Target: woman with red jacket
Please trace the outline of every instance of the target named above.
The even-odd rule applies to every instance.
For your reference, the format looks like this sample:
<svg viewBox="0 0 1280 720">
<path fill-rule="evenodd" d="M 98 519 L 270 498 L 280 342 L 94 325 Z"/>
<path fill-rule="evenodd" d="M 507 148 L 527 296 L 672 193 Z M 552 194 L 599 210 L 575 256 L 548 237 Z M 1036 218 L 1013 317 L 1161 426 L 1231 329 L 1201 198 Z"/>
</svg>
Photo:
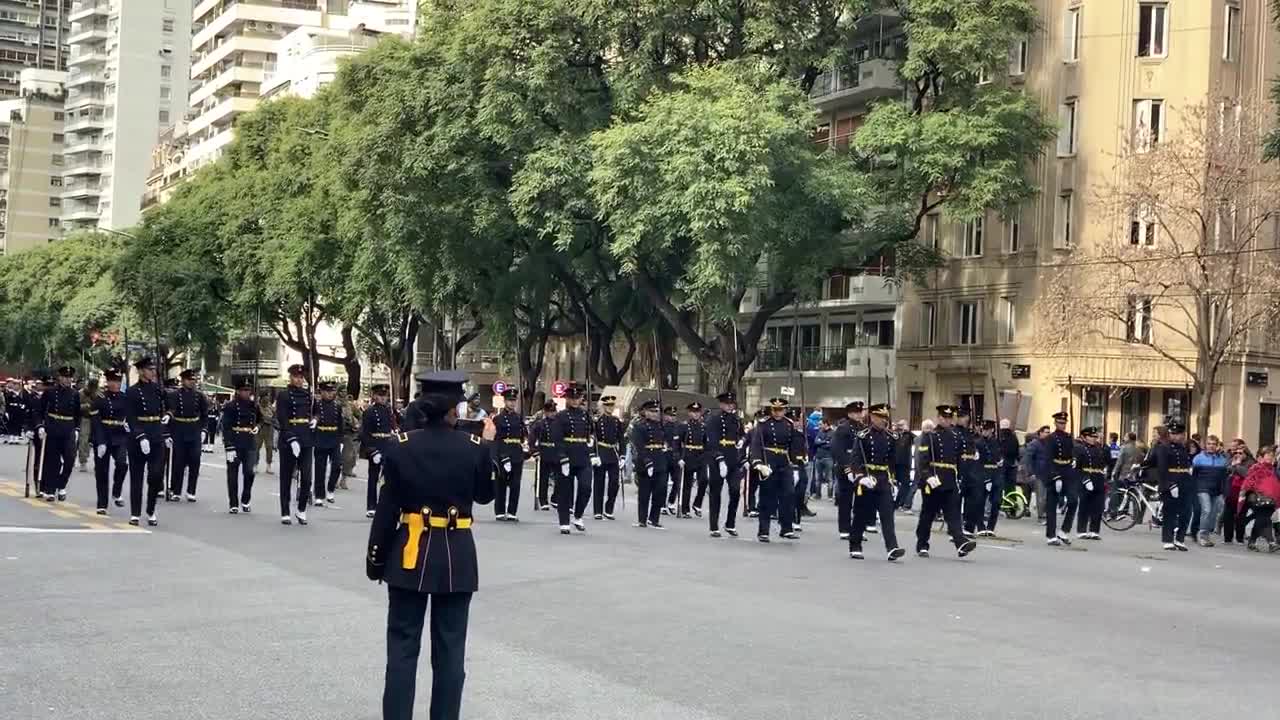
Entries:
<svg viewBox="0 0 1280 720">
<path fill-rule="evenodd" d="M 1240 491 L 1240 507 L 1241 513 L 1246 507 L 1251 510 L 1254 523 L 1247 549 L 1257 551 L 1256 542 L 1259 536 L 1266 536 L 1269 552 L 1275 552 L 1278 548 L 1274 538 L 1271 518 L 1276 509 L 1277 500 L 1280 500 L 1280 478 L 1276 474 L 1276 447 L 1268 446 L 1259 450 L 1258 462 L 1250 468 Z"/>
</svg>

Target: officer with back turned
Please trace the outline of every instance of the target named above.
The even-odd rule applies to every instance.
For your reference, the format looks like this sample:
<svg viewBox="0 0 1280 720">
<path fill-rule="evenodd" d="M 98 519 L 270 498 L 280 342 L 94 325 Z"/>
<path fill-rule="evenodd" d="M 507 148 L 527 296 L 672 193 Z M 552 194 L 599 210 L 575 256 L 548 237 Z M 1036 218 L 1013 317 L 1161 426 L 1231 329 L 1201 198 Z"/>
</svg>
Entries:
<svg viewBox="0 0 1280 720">
<path fill-rule="evenodd" d="M 939 405 L 936 428 L 922 438 L 917 461 L 917 476 L 922 495 L 922 506 L 916 531 L 917 539 L 916 549 L 918 557 L 929 558 L 931 526 L 936 516 L 942 514 L 959 557 L 965 557 L 976 548 L 976 541 L 964 537 L 962 530 L 960 488 L 960 465 L 965 444 L 964 438 L 952 426 L 957 409 L 950 405 Z"/>
<path fill-rule="evenodd" d="M 384 720 L 409 720 L 413 715 L 420 644 L 428 609 L 431 614 L 429 627 L 432 682 L 429 709 L 430 720 L 453 720 L 459 717 L 465 673 L 465 644 L 472 594 L 478 590 L 478 564 L 472 530 L 474 504 L 490 503 L 494 497 L 493 423 L 486 418 L 483 438 L 455 429 L 457 406 L 463 395 L 464 373 L 439 372 L 419 376 L 422 393 L 406 410 L 416 430 L 397 434 L 383 451 L 384 483 L 370 531 L 366 561 L 367 578 L 388 583 L 387 646 L 386 676 L 382 701 Z"/>
</svg>

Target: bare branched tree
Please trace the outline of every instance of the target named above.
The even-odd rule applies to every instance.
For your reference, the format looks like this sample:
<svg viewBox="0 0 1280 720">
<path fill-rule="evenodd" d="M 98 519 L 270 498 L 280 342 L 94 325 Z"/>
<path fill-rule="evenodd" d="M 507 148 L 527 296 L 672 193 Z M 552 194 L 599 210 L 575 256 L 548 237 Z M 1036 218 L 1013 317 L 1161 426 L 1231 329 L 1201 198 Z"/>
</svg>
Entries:
<svg viewBox="0 0 1280 720">
<path fill-rule="evenodd" d="M 1180 110 L 1165 132 L 1164 107 L 1140 107 L 1131 142 L 1116 162 L 1115 172 L 1091 194 L 1102 227 L 1048 270 L 1035 306 L 1037 343 L 1048 356 L 1076 357 L 1094 347 L 1127 343 L 1136 359 L 1165 360 L 1184 372 L 1195 395 L 1195 429 L 1208 433 L 1212 394 L 1220 370 L 1259 337 L 1250 334 L 1272 331 L 1280 314 L 1280 252 L 1275 245 L 1280 216 L 1280 166 L 1264 159 L 1263 109 L 1255 103 L 1231 104 L 1213 100 Z"/>
</svg>

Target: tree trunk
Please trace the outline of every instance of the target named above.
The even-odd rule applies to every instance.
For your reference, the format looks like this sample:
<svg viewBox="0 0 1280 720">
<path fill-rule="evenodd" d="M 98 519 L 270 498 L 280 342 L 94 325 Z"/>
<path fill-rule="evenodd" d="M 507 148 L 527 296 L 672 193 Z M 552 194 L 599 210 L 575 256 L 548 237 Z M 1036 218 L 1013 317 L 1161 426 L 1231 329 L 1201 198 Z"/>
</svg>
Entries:
<svg viewBox="0 0 1280 720">
<path fill-rule="evenodd" d="M 533 412 L 532 404 L 538 378 L 543 370 L 545 359 L 545 350 L 548 337 L 546 332 L 531 334 L 519 340 L 517 357 L 519 382 L 519 407 L 522 414 L 527 417 Z"/>
<path fill-rule="evenodd" d="M 1194 389 L 1196 394 L 1195 411 L 1195 432 L 1199 433 L 1202 439 L 1208 436 L 1210 428 L 1212 405 L 1212 391 L 1216 374 L 1216 367 L 1204 373 L 1209 376 L 1197 379 Z"/>
</svg>

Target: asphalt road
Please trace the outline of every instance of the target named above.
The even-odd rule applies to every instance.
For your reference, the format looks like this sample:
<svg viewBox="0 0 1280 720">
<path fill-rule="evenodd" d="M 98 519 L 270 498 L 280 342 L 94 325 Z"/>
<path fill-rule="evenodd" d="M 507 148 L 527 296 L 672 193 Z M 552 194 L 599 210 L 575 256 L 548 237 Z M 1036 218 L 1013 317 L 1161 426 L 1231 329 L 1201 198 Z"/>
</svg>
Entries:
<svg viewBox="0 0 1280 720">
<path fill-rule="evenodd" d="M 969 559 L 959 560 L 936 537 L 934 558 L 890 565 L 875 551 L 866 562 L 851 561 L 835 536 L 832 507 L 823 503 L 801 541 L 762 545 L 749 538 L 710 540 L 703 520 L 670 520 L 667 533 L 631 528 L 631 501 L 616 522 L 590 522 L 587 534 L 561 538 L 547 513 L 529 511 L 527 485 L 519 525 L 496 524 L 488 507 L 477 514 L 482 588 L 473 605 L 463 717 L 643 719 L 944 718 L 1195 720 L 1216 717 L 1277 717 L 1274 697 L 1280 558 L 1224 547 L 1173 555 L 1161 552 L 1156 534 L 1140 528 L 1068 550 L 1044 547 L 1030 521 L 1008 522 Z M 362 480 L 340 495 L 340 507 L 313 511 L 309 527 L 278 525 L 275 476 L 259 475 L 253 515 L 227 515 L 221 457 L 207 455 L 198 504 L 161 505 L 158 529 L 130 530 L 118 510 L 104 523 L 93 516 L 92 475 L 73 474 L 70 503 L 50 507 L 22 500 L 22 449 L 3 445 L 0 457 L 0 719 L 154 718 L 365 720 L 379 717 L 386 590 L 362 577 L 366 534 Z M 420 674 L 419 717 L 426 717 L 430 671 L 425 659 Z M 897 517 L 904 539 L 914 530 L 915 517 Z"/>
</svg>

